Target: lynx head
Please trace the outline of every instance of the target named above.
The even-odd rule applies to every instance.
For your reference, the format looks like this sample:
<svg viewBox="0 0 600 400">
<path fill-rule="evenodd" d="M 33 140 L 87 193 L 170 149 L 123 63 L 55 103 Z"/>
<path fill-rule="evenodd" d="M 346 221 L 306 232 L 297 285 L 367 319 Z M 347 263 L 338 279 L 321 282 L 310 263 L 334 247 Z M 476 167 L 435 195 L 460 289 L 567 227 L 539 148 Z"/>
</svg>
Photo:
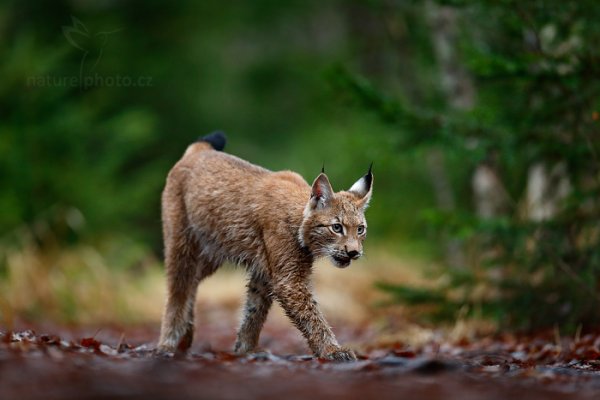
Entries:
<svg viewBox="0 0 600 400">
<path fill-rule="evenodd" d="M 316 178 L 312 186 L 311 196 L 304 210 L 303 221 L 299 231 L 299 238 L 302 245 L 308 248 L 315 257 L 329 257 L 335 266 L 342 268 L 349 266 L 351 261 L 359 258 L 363 253 L 362 243 L 366 237 L 367 225 L 364 213 L 371 198 L 373 178 L 370 167 L 368 173 L 362 177 L 347 191 L 334 192 L 324 171 Z"/>
</svg>

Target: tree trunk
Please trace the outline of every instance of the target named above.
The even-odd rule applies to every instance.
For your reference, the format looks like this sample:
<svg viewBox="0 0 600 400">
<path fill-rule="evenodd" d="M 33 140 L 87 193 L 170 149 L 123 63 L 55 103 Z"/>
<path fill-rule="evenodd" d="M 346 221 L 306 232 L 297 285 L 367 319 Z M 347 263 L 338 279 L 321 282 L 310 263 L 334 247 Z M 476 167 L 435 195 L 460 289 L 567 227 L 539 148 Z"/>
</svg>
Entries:
<svg viewBox="0 0 600 400">
<path fill-rule="evenodd" d="M 432 28 L 432 42 L 440 73 L 441 86 L 449 105 L 451 109 L 460 110 L 469 110 L 473 105 L 475 92 L 469 75 L 460 62 L 456 49 L 458 31 L 457 27 L 458 19 L 455 8 L 447 6 L 441 6 L 429 1 L 426 6 L 427 16 Z M 446 172 L 445 159 L 443 152 L 438 149 L 433 149 L 427 156 L 428 166 L 439 209 L 450 212 L 455 211 L 455 200 L 451 182 Z M 462 244 L 458 239 L 445 237 L 446 259 L 449 266 L 462 269 L 465 265 L 465 257 Z"/>
</svg>

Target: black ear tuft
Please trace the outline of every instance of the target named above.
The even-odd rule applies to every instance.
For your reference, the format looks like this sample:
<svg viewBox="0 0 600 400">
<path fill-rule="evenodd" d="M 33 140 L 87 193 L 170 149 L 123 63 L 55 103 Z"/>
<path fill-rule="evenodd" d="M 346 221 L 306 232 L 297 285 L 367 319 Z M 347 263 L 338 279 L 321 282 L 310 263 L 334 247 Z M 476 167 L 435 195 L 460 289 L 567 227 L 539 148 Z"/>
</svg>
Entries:
<svg viewBox="0 0 600 400">
<path fill-rule="evenodd" d="M 321 173 L 325 173 L 324 164 L 323 162 Z"/>
<path fill-rule="evenodd" d="M 373 176 L 372 172 L 373 162 L 371 162 L 369 169 L 366 175 L 365 174 L 365 179 L 367 183 L 367 186 L 370 188 L 372 184 Z"/>
</svg>

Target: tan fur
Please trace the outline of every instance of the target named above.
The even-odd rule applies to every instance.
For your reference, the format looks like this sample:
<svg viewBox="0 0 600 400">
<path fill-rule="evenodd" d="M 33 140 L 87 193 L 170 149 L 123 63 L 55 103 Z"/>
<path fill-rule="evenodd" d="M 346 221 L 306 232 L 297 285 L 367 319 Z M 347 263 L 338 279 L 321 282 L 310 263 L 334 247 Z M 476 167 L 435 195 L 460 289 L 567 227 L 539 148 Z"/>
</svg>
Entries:
<svg viewBox="0 0 600 400">
<path fill-rule="evenodd" d="M 301 331 L 315 355 L 337 360 L 354 360 L 356 355 L 350 350 L 341 348 L 313 298 L 309 285 L 313 261 L 318 257 L 330 257 L 336 266 L 344 267 L 362 254 L 362 242 L 367 234 L 364 212 L 371 195 L 371 179 L 361 178 L 350 191 L 334 193 L 325 174 L 320 174 L 311 188 L 300 175 L 290 171 L 272 172 L 225 153 L 214 151 L 209 143 L 198 142 L 189 146 L 183 157 L 169 173 L 162 198 L 162 211 L 168 293 L 158 348 L 163 351 L 186 350 L 192 343 L 194 327 L 193 317 L 196 290 L 199 282 L 217 270 L 225 260 L 245 266 L 250 273 L 243 321 L 238 332 L 234 351 L 245 354 L 256 348 L 261 330 L 273 300 L 278 301 L 295 326 Z M 333 233 L 333 223 L 344 224 L 344 234 Z M 359 226 L 364 227 L 362 234 L 358 233 Z"/>
</svg>

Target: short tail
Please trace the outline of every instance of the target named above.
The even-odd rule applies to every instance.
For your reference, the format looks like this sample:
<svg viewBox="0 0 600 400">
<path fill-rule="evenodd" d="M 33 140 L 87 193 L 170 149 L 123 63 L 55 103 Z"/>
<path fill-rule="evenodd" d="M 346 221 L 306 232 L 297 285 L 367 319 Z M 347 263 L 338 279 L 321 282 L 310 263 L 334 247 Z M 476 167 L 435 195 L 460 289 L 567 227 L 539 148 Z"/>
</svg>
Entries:
<svg viewBox="0 0 600 400">
<path fill-rule="evenodd" d="M 198 138 L 197 142 L 205 142 L 211 145 L 214 149 L 218 151 L 222 151 L 225 147 L 227 139 L 225 134 L 221 131 L 215 131 L 205 136 Z"/>
</svg>

